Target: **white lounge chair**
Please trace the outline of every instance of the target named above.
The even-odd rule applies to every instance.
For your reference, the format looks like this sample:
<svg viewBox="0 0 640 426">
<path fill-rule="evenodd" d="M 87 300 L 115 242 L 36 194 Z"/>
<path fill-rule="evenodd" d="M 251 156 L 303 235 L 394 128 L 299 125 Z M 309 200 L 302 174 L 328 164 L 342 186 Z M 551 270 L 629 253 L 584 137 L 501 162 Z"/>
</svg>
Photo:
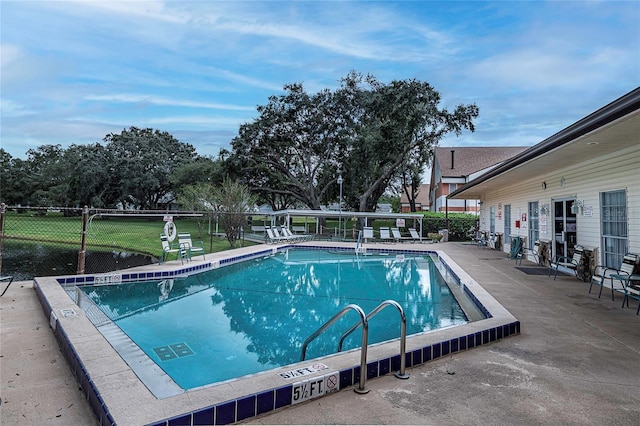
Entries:
<svg viewBox="0 0 640 426">
<path fill-rule="evenodd" d="M 363 232 L 362 236 L 364 241 L 366 242 L 369 240 L 373 240 L 374 238 L 374 234 L 373 227 L 363 227 Z"/>
<path fill-rule="evenodd" d="M 422 238 L 414 228 L 409 228 L 410 235 L 414 242 L 422 242 Z"/>
<path fill-rule="evenodd" d="M 398 228 L 391 228 L 391 232 L 393 237 L 396 242 L 399 242 L 403 240 L 404 239 L 401 234 Z"/>
<path fill-rule="evenodd" d="M 287 242 L 287 239 L 280 236 L 277 232 L 276 228 L 266 228 L 267 236 L 267 242 L 270 243 L 280 243 Z"/>
<path fill-rule="evenodd" d="M 392 240 L 391 238 L 390 231 L 388 227 L 380 227 L 379 232 L 381 241 L 388 242 Z"/>
<path fill-rule="evenodd" d="M 286 227 L 282 227 L 281 229 L 283 237 L 288 239 L 289 241 L 294 242 L 304 241 L 309 239 L 309 235 L 299 234 L 294 234 L 290 229 Z"/>
</svg>

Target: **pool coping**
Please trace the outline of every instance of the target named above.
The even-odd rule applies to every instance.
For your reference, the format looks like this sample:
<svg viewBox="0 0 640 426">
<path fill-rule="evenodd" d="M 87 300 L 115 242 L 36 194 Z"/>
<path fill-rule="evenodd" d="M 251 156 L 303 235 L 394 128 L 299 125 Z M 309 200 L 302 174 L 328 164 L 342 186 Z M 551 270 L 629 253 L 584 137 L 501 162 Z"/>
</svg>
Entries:
<svg viewBox="0 0 640 426">
<path fill-rule="evenodd" d="M 162 425 L 185 424 L 229 424 L 291 405 L 295 383 L 298 390 L 301 384 L 331 377 L 337 380 L 340 390 L 357 385 L 360 374 L 360 351 L 356 350 L 298 363 L 234 380 L 192 390 L 167 398 L 157 399 L 147 388 L 69 296 L 61 284 L 89 283 L 96 280 L 155 279 L 160 279 L 187 274 L 262 255 L 293 246 L 325 248 L 354 249 L 353 243 L 310 242 L 297 244 L 261 245 L 207 255 L 207 260 L 180 265 L 179 261 L 111 273 L 82 276 L 52 277 L 39 277 L 34 280 L 34 288 L 57 339 L 100 424 L 139 424 Z M 435 250 L 436 245 L 416 244 L 369 244 L 368 249 L 374 251 L 397 252 L 436 253 L 448 267 L 445 272 L 455 277 L 489 316 L 487 319 L 411 336 L 407 340 L 406 364 L 407 368 L 520 333 L 520 322 L 499 303 L 445 253 Z M 367 380 L 397 371 L 400 367 L 399 345 L 397 340 L 369 346 L 367 361 Z M 303 376 L 313 364 L 326 365 L 328 369 L 319 369 Z M 278 374 L 300 370 L 300 374 L 287 379 Z"/>
</svg>

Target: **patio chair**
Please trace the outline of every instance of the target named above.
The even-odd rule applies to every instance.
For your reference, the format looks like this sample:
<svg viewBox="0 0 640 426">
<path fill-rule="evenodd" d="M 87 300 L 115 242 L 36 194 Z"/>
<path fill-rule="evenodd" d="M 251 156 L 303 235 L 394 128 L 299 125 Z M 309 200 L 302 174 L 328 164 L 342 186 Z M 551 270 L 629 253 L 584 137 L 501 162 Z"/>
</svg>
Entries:
<svg viewBox="0 0 640 426">
<path fill-rule="evenodd" d="M 390 233 L 390 229 L 387 227 L 382 227 L 379 229 L 380 239 L 381 241 L 386 242 L 390 242 L 392 239 Z"/>
<path fill-rule="evenodd" d="M 534 244 L 532 249 L 527 248 L 523 243 L 522 249 L 516 258 L 516 263 L 517 261 L 520 266 L 523 258 L 528 259 L 528 255 L 532 255 L 534 259 L 536 264 L 541 264 L 540 251 L 540 246 L 541 244 L 539 240 L 535 240 Z"/>
<path fill-rule="evenodd" d="M 0 282 L 7 281 L 8 281 L 8 284 L 0 295 L 0 297 L 2 297 L 8 289 L 11 284 L 13 280 L 13 276 L 3 276 L 5 277 L 0 277 Z"/>
<path fill-rule="evenodd" d="M 278 243 L 287 242 L 287 239 L 283 237 L 278 234 L 276 234 L 276 228 L 266 228 L 267 238 L 267 242 L 270 243 Z"/>
<path fill-rule="evenodd" d="M 281 229 L 282 235 L 282 237 L 286 238 L 290 241 L 293 242 L 300 241 L 304 241 L 308 240 L 310 236 L 305 234 L 294 234 L 290 229 L 286 227 L 282 227 Z"/>
<path fill-rule="evenodd" d="M 478 247 L 487 247 L 488 242 L 486 232 L 482 231 L 479 231 L 475 237 L 473 237 L 474 242 L 475 242 Z"/>
<path fill-rule="evenodd" d="M 550 267 L 548 276 L 550 276 L 553 271 L 554 273 L 554 280 L 556 279 L 559 267 L 562 267 L 566 269 L 572 270 L 575 276 L 577 277 L 577 270 L 584 254 L 584 250 L 582 246 L 576 246 L 572 257 L 570 259 L 569 257 L 556 255 L 550 262 Z"/>
<path fill-rule="evenodd" d="M 614 283 L 620 283 L 620 290 L 624 292 L 625 288 L 624 282 L 617 280 L 611 277 L 612 274 L 629 276 L 633 274 L 635 266 L 638 262 L 639 256 L 635 254 L 627 253 L 623 258 L 622 264 L 619 269 L 598 265 L 595 268 L 590 282 L 589 293 L 591 293 L 592 285 L 600 285 L 599 298 L 601 297 L 603 287 L 605 286 L 605 282 L 609 279 L 611 284 L 611 292 L 612 300 L 615 300 L 614 295 L 614 291 L 618 290 Z"/>
<path fill-rule="evenodd" d="M 409 230 L 411 237 L 414 242 L 417 241 L 421 242 L 422 241 L 421 237 L 418 233 L 415 228 L 409 228 Z"/>
<path fill-rule="evenodd" d="M 187 252 L 179 245 L 181 244 L 170 243 L 166 234 L 160 234 L 160 236 L 162 247 L 162 252 L 161 256 L 159 260 L 159 264 L 162 264 L 166 259 L 168 254 L 172 253 L 176 253 L 176 261 L 179 257 L 182 263 L 185 256 Z"/>
<path fill-rule="evenodd" d="M 622 304 L 623 308 L 626 300 L 627 308 L 629 298 L 633 298 L 638 300 L 638 305 L 636 315 L 640 314 L 640 275 L 632 275 L 623 283 L 624 287 L 624 296 Z"/>
<path fill-rule="evenodd" d="M 190 261 L 194 255 L 202 254 L 204 260 L 206 259 L 204 245 L 203 241 L 192 241 L 190 233 L 178 233 L 178 239 L 180 246 L 185 252 L 185 257 Z"/>
<path fill-rule="evenodd" d="M 403 240 L 404 239 L 401 234 L 398 228 L 391 228 L 391 232 L 393 237 L 396 242 L 399 242 Z"/>
<path fill-rule="evenodd" d="M 524 248 L 525 240 L 520 236 L 514 236 L 511 241 L 510 254 L 510 258 L 516 260 L 516 263 L 520 258 L 520 262 L 524 252 Z"/>
<path fill-rule="evenodd" d="M 362 236 L 365 242 L 366 242 L 369 240 L 373 240 L 374 238 L 374 234 L 373 227 L 364 227 Z"/>
</svg>

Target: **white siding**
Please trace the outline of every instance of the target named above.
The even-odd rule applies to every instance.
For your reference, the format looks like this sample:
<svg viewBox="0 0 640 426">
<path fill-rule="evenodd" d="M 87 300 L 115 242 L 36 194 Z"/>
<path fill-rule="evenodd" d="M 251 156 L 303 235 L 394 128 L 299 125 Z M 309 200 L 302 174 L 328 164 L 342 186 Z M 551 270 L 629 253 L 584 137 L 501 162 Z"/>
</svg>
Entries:
<svg viewBox="0 0 640 426">
<path fill-rule="evenodd" d="M 518 182 L 499 191 L 486 194 L 481 210 L 480 228 L 489 231 L 489 207 L 496 206 L 496 232 L 504 232 L 504 207 L 500 210 L 497 206 L 511 204 L 511 234 L 527 237 L 528 229 L 515 227 L 515 220 L 520 217 L 519 213 L 528 213 L 528 202 L 538 201 L 540 206 L 549 205 L 550 209 L 547 222 L 547 234 L 540 233 L 540 239 L 552 240 L 552 199 L 572 197 L 584 201 L 585 210 L 593 213 L 590 217 L 583 212 L 577 215 L 577 243 L 588 248 L 600 248 L 600 193 L 606 191 L 627 190 L 627 206 L 629 251 L 640 254 L 640 145 L 637 146 L 586 162 L 577 166 L 558 170 L 551 174 L 542 175 L 534 180 Z M 546 182 L 546 190 L 542 190 L 542 182 Z M 510 248 L 506 245 L 503 250 L 508 252 Z M 560 185 L 564 177 L 564 188 Z M 498 216 L 502 210 L 502 217 Z"/>
</svg>

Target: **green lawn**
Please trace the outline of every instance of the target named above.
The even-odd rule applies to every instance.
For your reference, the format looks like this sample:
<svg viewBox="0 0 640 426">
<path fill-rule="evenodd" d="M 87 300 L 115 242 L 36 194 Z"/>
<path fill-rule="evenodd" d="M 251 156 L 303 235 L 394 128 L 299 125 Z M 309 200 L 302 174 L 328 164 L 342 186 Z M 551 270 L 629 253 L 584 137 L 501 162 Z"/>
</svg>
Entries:
<svg viewBox="0 0 640 426">
<path fill-rule="evenodd" d="M 88 224 L 86 239 L 87 249 L 95 251 L 116 249 L 151 255 L 157 257 L 161 255 L 162 251 L 160 236 L 163 232 L 165 223 L 159 218 L 155 219 L 127 217 L 123 218 L 102 218 L 96 217 Z M 76 247 L 80 247 L 82 233 L 82 217 L 65 217 L 59 213 L 51 213 L 41 216 L 8 212 L 5 218 L 4 234 L 6 238 L 14 238 L 24 240 L 31 240 L 53 245 L 62 245 Z M 175 218 L 175 224 L 179 232 L 189 232 L 194 240 L 202 240 L 207 252 L 215 252 L 231 249 L 230 245 L 226 238 L 214 237 L 209 236 L 209 225 L 208 221 L 203 222 L 201 231 L 195 218 Z M 251 245 L 255 243 L 245 241 L 243 245 Z M 211 231 L 215 230 L 214 223 Z M 236 246 L 241 246 L 239 241 Z"/>
</svg>

